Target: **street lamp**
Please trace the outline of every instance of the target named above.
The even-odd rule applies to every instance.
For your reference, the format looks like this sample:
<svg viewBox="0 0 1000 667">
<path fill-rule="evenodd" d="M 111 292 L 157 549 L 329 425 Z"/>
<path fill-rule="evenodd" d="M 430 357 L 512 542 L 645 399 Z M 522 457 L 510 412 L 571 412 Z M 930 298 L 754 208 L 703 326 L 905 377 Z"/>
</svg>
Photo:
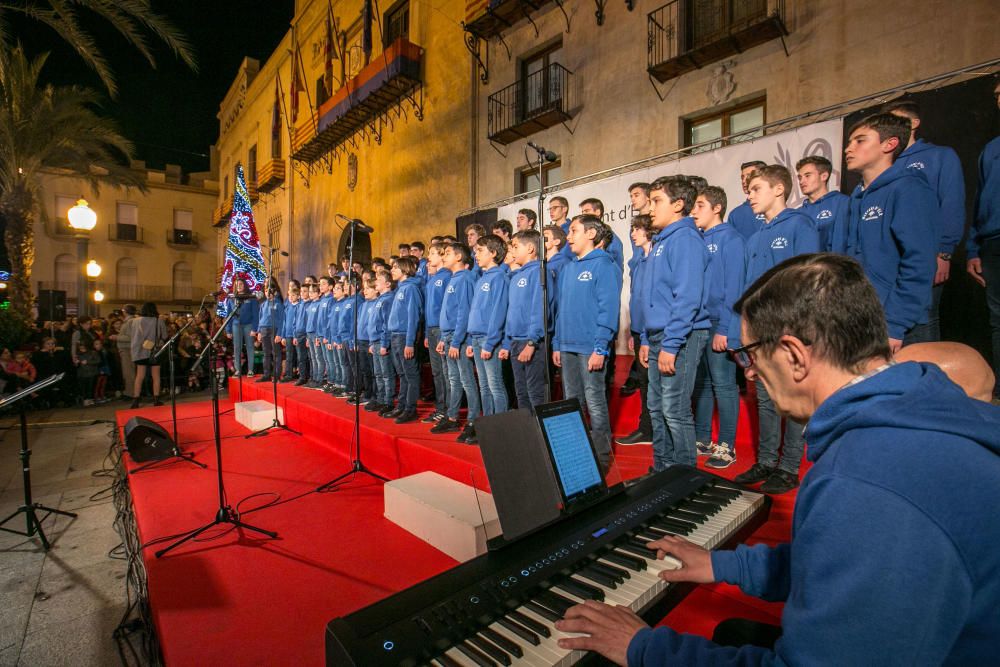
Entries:
<svg viewBox="0 0 1000 667">
<path fill-rule="evenodd" d="M 78 260 L 82 268 L 83 280 L 78 279 L 77 302 L 78 316 L 86 314 L 87 309 L 87 287 L 90 269 L 87 263 L 89 236 L 90 231 L 97 225 L 97 215 L 88 205 L 85 199 L 80 198 L 74 206 L 70 208 L 67 215 L 70 227 L 76 232 L 78 251 Z M 97 267 L 98 275 L 101 267 Z"/>
<path fill-rule="evenodd" d="M 99 289 L 94 291 L 93 295 L 93 299 L 96 305 L 95 316 L 100 317 L 100 305 L 103 301 L 105 297 L 104 293 Z"/>
<path fill-rule="evenodd" d="M 85 269 L 86 273 L 89 278 L 96 278 L 100 276 L 102 271 L 102 268 L 95 260 L 91 259 L 86 263 Z"/>
</svg>

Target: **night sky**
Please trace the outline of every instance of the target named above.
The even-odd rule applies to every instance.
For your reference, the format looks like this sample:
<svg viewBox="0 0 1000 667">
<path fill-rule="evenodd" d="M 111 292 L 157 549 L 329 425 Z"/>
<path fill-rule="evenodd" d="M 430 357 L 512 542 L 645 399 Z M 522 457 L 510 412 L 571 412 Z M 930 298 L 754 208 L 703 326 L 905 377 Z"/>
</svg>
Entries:
<svg viewBox="0 0 1000 667">
<path fill-rule="evenodd" d="M 228 0 L 154 0 L 153 6 L 186 34 L 193 47 L 199 70 L 194 73 L 152 36 L 148 42 L 154 46 L 157 68 L 152 70 L 144 57 L 98 17 L 84 23 L 96 38 L 117 79 L 119 90 L 117 100 L 107 99 L 104 112 L 117 120 L 124 135 L 135 143 L 137 159 L 145 160 L 148 166 L 160 168 L 167 163 L 180 164 L 186 173 L 209 169 L 209 146 L 218 139 L 219 125 L 216 116 L 220 104 L 245 55 L 265 61 L 288 30 L 294 11 L 294 0 L 274 0 L 243 2 Z M 49 82 L 58 85 L 78 83 L 104 91 L 98 77 L 48 28 L 37 23 L 21 21 L 13 24 L 16 37 L 32 55 L 47 51 L 51 54 L 42 76 Z"/>
</svg>

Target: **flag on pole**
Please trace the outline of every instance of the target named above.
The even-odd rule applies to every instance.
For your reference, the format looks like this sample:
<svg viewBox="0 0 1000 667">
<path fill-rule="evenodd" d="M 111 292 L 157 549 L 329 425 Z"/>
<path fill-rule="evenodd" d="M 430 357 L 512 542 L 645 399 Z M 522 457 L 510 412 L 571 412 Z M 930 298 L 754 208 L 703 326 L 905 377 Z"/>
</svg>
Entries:
<svg viewBox="0 0 1000 667">
<path fill-rule="evenodd" d="M 365 56 L 366 65 L 370 59 L 373 47 L 372 26 L 373 15 L 372 14 L 372 5 L 371 0 L 365 0 L 362 11 L 362 50 Z"/>
<path fill-rule="evenodd" d="M 232 292 L 234 280 L 238 278 L 244 279 L 250 292 L 264 291 L 266 275 L 264 269 L 264 262 L 248 196 L 243 168 L 240 164 L 237 172 L 228 239 L 225 250 L 223 273 L 220 286 L 221 291 L 226 294 Z M 227 314 L 227 305 L 224 298 L 217 304 L 217 312 L 221 315 Z"/>
<path fill-rule="evenodd" d="M 326 40 L 324 52 L 325 60 L 325 68 L 324 85 L 328 96 L 333 95 L 333 43 L 334 37 L 331 17 L 332 11 L 328 6 L 328 11 L 326 19 Z"/>
<path fill-rule="evenodd" d="M 293 128 L 297 121 L 299 102 L 299 93 L 304 90 L 304 86 L 300 77 L 300 56 L 298 46 L 296 43 L 292 59 L 291 92 L 291 110 L 290 112 Z"/>
<path fill-rule="evenodd" d="M 282 125 L 281 119 L 280 98 L 280 80 L 277 76 L 275 79 L 275 93 L 272 112 L 272 141 L 279 139 Z"/>
</svg>

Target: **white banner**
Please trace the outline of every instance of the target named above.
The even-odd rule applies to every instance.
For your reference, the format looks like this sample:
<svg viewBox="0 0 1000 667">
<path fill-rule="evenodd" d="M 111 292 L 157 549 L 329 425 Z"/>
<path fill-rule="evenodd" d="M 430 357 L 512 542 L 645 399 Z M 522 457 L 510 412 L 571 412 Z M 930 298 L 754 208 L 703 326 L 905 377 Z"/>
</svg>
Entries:
<svg viewBox="0 0 1000 667">
<path fill-rule="evenodd" d="M 789 207 L 798 207 L 803 199 L 795 177 L 795 163 L 803 157 L 816 155 L 828 158 L 835 165 L 829 184 L 831 190 L 840 188 L 843 122 L 839 119 L 814 124 L 674 160 L 664 164 L 624 173 L 549 193 L 546 197 L 546 203 L 555 195 L 566 197 L 569 203 L 571 217 L 579 212 L 579 203 L 586 198 L 599 198 L 605 205 L 604 221 L 610 224 L 623 243 L 626 263 L 631 256 L 630 221 L 633 215 L 627 189 L 630 184 L 637 182 L 651 182 L 662 176 L 681 174 L 703 176 L 712 185 L 720 186 L 726 191 L 729 211 L 746 200 L 740 182 L 740 164 L 758 159 L 769 164 L 782 164 L 792 172 L 793 192 L 788 201 Z M 532 197 L 498 208 L 498 219 L 509 219 L 513 224 L 518 210 L 524 208 L 535 209 L 538 198 Z M 621 323 L 621 341 L 627 339 L 629 281 L 626 274 L 623 287 Z M 547 224 L 547 211 L 542 211 Z"/>
</svg>

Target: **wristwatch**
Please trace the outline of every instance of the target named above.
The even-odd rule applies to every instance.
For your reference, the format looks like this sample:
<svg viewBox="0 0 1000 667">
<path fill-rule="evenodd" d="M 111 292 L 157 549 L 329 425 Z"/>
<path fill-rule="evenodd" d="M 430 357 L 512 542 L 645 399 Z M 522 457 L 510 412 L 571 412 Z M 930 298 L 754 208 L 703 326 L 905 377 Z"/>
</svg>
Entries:
<svg viewBox="0 0 1000 667">
<path fill-rule="evenodd" d="M 525 342 L 525 346 L 528 347 L 535 347 L 537 343 L 533 340 L 528 340 L 526 341 Z"/>
<path fill-rule="evenodd" d="M 940 252 L 942 253 L 938 253 L 937 257 L 942 260 L 945 261 L 951 261 L 952 257 L 952 253 Z"/>
</svg>

